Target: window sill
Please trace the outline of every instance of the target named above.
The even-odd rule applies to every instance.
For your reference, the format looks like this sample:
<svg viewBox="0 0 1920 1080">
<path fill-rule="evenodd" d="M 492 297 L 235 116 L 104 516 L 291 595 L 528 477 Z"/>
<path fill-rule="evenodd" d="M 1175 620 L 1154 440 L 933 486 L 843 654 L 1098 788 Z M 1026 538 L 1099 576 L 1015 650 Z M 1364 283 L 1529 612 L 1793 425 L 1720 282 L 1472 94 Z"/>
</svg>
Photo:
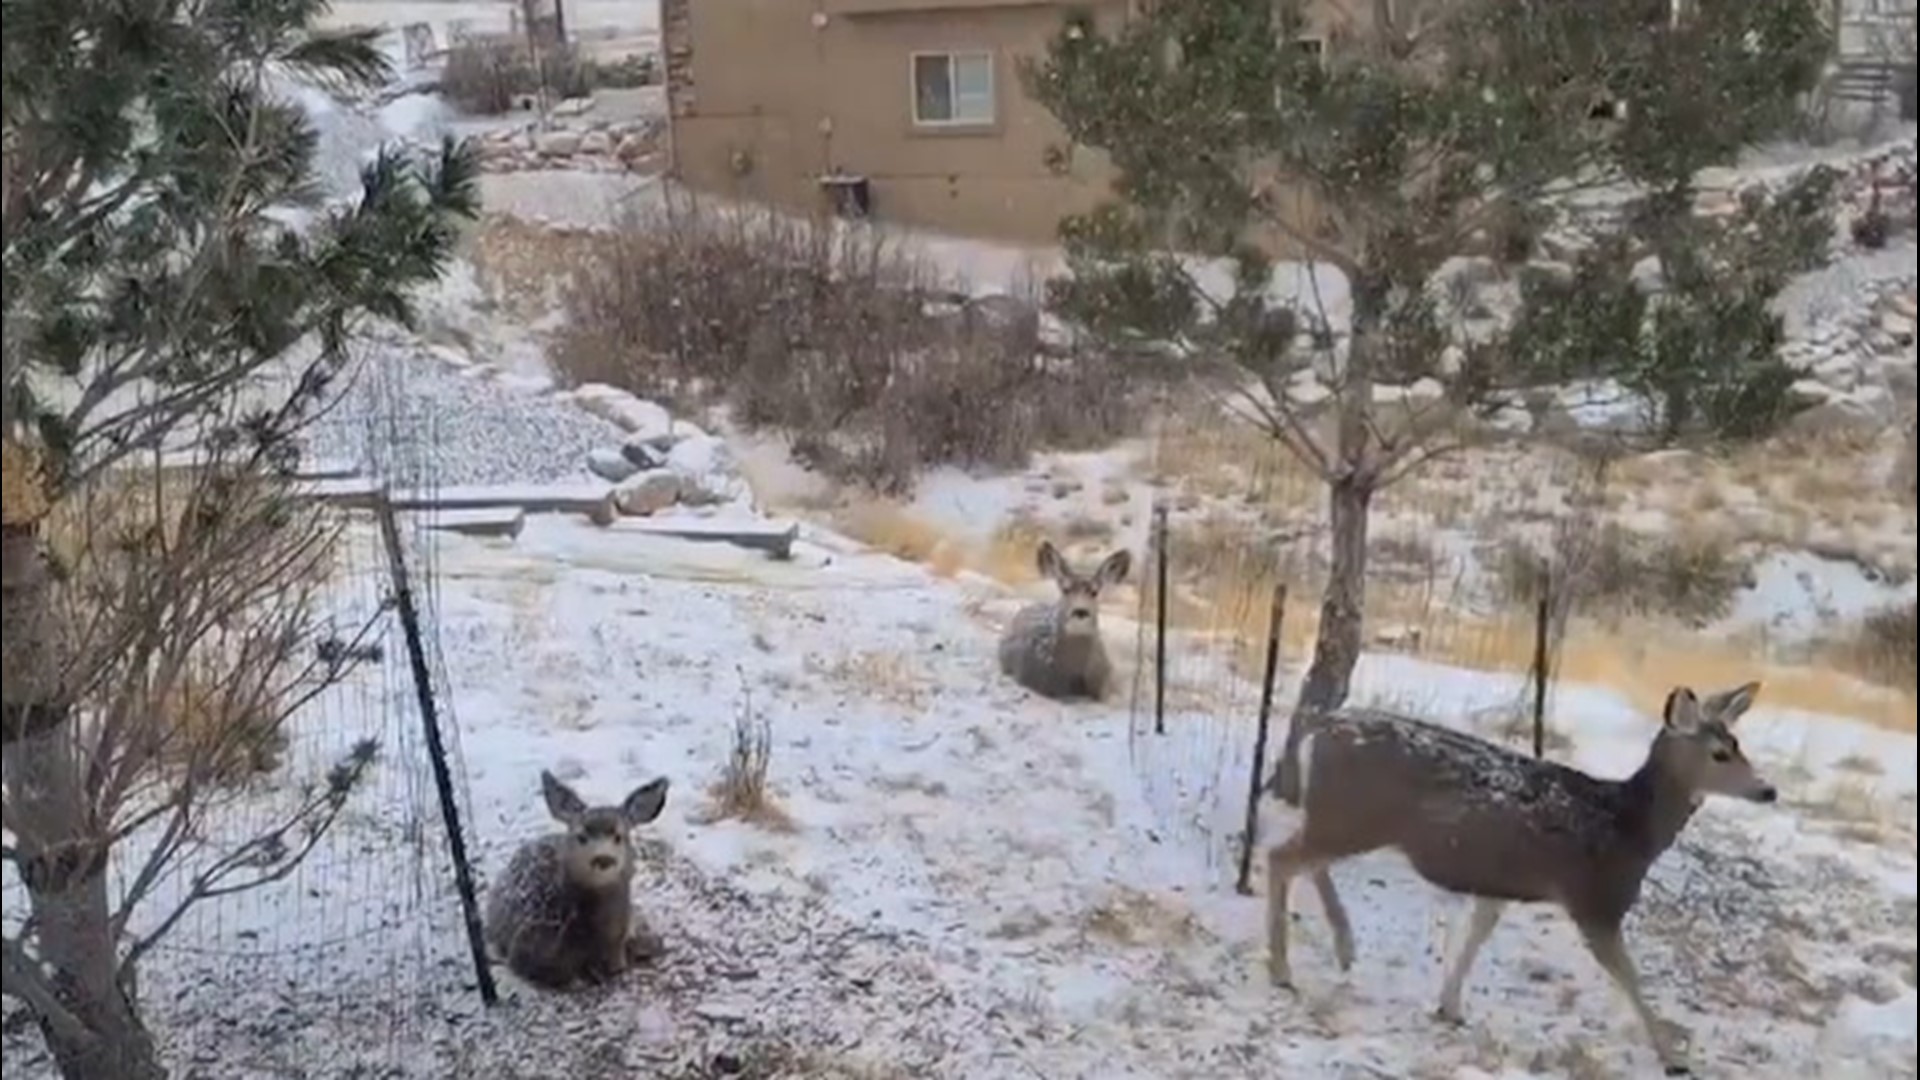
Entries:
<svg viewBox="0 0 1920 1080">
<path fill-rule="evenodd" d="M 997 137 L 1002 134 L 1002 126 L 995 121 L 924 124 L 918 122 L 910 123 L 907 133 L 911 138 L 972 138 Z"/>
</svg>

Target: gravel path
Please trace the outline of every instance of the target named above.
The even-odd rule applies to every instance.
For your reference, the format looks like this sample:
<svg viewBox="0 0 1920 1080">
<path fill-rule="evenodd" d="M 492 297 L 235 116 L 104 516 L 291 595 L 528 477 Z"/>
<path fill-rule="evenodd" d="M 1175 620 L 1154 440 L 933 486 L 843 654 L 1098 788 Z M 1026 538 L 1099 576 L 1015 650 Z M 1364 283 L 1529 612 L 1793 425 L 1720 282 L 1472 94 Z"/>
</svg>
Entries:
<svg viewBox="0 0 1920 1080">
<path fill-rule="evenodd" d="M 355 463 L 364 474 L 389 477 L 399 484 L 435 486 L 550 482 L 593 479 L 584 464 L 590 449 L 619 444 L 625 433 L 568 401 L 481 376 L 478 369 L 460 369 L 428 353 L 424 346 L 395 341 L 377 342 L 342 397 L 306 435 L 309 458 Z"/>
</svg>

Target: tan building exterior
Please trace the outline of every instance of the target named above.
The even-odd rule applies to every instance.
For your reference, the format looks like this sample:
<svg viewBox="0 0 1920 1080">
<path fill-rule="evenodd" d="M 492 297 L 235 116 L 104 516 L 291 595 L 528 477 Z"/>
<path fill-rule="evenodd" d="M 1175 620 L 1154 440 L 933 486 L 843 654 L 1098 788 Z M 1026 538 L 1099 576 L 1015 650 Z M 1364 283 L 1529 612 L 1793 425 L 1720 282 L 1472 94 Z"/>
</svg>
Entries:
<svg viewBox="0 0 1920 1080">
<path fill-rule="evenodd" d="M 1103 30 L 1115 29 L 1137 8 L 1138 0 L 661 0 L 673 174 L 695 190 L 754 200 L 796 212 L 824 212 L 862 180 L 872 217 L 954 234 L 1033 244 L 1053 243 L 1061 217 L 1095 208 L 1109 192 L 1111 170 L 1099 152 L 1071 147 L 1055 118 L 1024 93 L 1021 62 L 1040 59 L 1070 12 L 1085 13 Z M 1311 4 L 1312 46 L 1317 53 L 1365 24 L 1366 5 Z M 1317 216 L 1297 193 L 1276 192 L 1290 217 L 1305 223 Z M 1289 244 L 1277 237 L 1262 237 L 1277 256 L 1291 254 Z"/>
<path fill-rule="evenodd" d="M 802 213 L 829 209 L 835 197 L 851 198 L 863 178 L 872 217 L 958 234 L 1032 243 L 1052 242 L 1061 216 L 1097 206 L 1109 186 L 1105 162 L 1084 148 L 1068 153 L 1064 133 L 1048 112 L 1025 94 L 1018 75 L 1021 59 L 1040 57 L 1070 10 L 1086 11 L 1105 25 L 1124 19 L 1129 0 L 1081 0 L 1072 4 L 1038 0 L 661 0 L 673 174 L 696 190 L 753 199 Z"/>
</svg>

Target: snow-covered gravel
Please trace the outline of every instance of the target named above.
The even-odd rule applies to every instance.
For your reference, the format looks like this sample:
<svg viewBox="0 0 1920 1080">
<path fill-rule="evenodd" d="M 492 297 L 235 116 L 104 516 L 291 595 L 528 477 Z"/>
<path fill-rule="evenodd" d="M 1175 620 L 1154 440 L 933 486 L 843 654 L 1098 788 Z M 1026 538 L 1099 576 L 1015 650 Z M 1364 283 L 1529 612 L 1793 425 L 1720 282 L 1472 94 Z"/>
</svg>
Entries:
<svg viewBox="0 0 1920 1080">
<path fill-rule="evenodd" d="M 385 477 L 399 484 L 432 486 L 550 482 L 591 478 L 585 466 L 588 452 L 596 447 L 617 446 L 625 436 L 619 427 L 586 412 L 567 399 L 485 375 L 481 369 L 455 367 L 417 345 L 382 343 L 374 345 L 345 392 L 308 434 L 308 457 L 329 462 L 354 462 L 365 474 Z M 372 442 L 396 446 L 396 460 L 383 463 L 368 460 L 369 434 L 380 433 Z"/>
<path fill-rule="evenodd" d="M 1857 251 L 1818 270 L 1793 279 L 1774 301 L 1774 308 L 1785 318 L 1788 335 L 1795 337 L 1805 336 L 1816 322 L 1842 318 L 1879 292 L 1883 282 L 1912 282 L 1916 275 L 1916 245 L 1913 237 L 1897 238 L 1881 251 Z"/>
</svg>

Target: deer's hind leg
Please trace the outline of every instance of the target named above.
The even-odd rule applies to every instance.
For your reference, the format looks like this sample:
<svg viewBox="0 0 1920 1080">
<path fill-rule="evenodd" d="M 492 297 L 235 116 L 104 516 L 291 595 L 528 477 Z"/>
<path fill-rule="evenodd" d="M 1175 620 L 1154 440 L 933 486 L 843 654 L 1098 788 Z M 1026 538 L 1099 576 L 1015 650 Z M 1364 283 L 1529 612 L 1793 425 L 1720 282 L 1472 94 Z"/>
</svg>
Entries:
<svg viewBox="0 0 1920 1080">
<path fill-rule="evenodd" d="M 1350 970 L 1355 959 L 1355 951 L 1350 920 L 1326 866 L 1320 866 L 1312 872 L 1312 880 L 1333 933 L 1336 958 L 1338 965 L 1343 972 Z"/>
<path fill-rule="evenodd" d="M 1630 1004 L 1648 1035 L 1665 1073 L 1669 1076 L 1689 1075 L 1690 1070 L 1685 1059 L 1673 1044 L 1664 1025 L 1644 999 L 1636 969 L 1626 948 L 1620 927 L 1617 923 L 1583 923 L 1578 926 L 1592 954 L 1628 999 Z"/>
<path fill-rule="evenodd" d="M 1447 972 L 1437 1013 L 1442 1020 L 1456 1024 L 1463 1021 L 1461 997 L 1465 980 L 1478 954 L 1490 936 L 1506 906 L 1504 901 L 1486 898 L 1475 898 L 1466 933 L 1459 952 Z"/>
<path fill-rule="evenodd" d="M 1269 981 L 1276 987 L 1292 989 L 1293 982 L 1289 956 L 1290 934 L 1289 894 L 1293 879 L 1303 873 L 1312 875 L 1335 928 L 1337 950 L 1342 936 L 1346 939 L 1345 951 L 1350 963 L 1351 951 L 1350 928 L 1342 932 L 1347 917 L 1324 867 L 1330 860 L 1316 852 L 1307 840 L 1308 828 L 1303 824 L 1292 836 L 1268 850 L 1267 907 Z"/>
</svg>

